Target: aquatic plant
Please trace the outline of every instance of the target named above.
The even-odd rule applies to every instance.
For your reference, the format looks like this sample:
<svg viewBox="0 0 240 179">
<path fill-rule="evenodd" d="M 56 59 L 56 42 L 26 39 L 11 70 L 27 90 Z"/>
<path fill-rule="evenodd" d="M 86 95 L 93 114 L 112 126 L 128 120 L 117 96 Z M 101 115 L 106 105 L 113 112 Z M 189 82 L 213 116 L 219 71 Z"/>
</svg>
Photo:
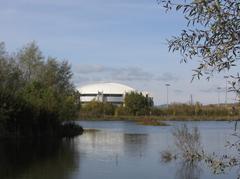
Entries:
<svg viewBox="0 0 240 179">
<path fill-rule="evenodd" d="M 195 127 L 191 130 L 185 125 L 184 125 L 179 128 L 177 128 L 173 131 L 173 135 L 175 140 L 175 144 L 181 154 L 182 157 L 186 160 L 198 160 L 202 158 L 202 148 L 200 140 L 200 134 L 197 127 Z"/>
<path fill-rule="evenodd" d="M 237 179 L 240 179 L 240 135 L 238 131 L 237 131 L 231 136 L 235 137 L 235 142 L 227 141 L 226 147 L 233 150 L 234 155 L 226 154 L 223 155 L 209 154 L 204 150 L 201 144 L 201 136 L 198 128 L 194 128 L 191 130 L 185 125 L 176 128 L 173 132 L 173 136 L 175 141 L 175 145 L 178 151 L 175 153 L 169 150 L 163 151 L 161 155 L 162 162 L 168 163 L 174 160 L 179 160 L 184 163 L 191 166 L 196 166 L 200 162 L 207 164 L 208 168 L 210 168 L 214 174 L 223 174 L 232 169 L 237 167 Z"/>
</svg>

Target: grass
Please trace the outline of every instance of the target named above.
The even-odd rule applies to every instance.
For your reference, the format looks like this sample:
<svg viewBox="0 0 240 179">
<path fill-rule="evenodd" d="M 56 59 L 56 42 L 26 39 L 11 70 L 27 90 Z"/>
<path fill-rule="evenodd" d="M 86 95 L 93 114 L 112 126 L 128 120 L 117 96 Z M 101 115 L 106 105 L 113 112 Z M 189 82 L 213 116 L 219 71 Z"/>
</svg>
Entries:
<svg viewBox="0 0 240 179">
<path fill-rule="evenodd" d="M 160 120 L 151 118 L 152 117 L 140 116 L 103 116 L 99 117 L 83 116 L 85 117 L 81 117 L 80 116 L 81 120 L 94 121 L 133 121 L 137 123 L 138 124 L 142 125 L 157 126 L 167 126 L 169 125 Z"/>
<path fill-rule="evenodd" d="M 137 124 L 143 125 L 154 126 L 168 126 L 168 124 L 166 124 L 166 123 L 159 120 L 153 119 L 144 118 L 139 120 L 138 119 Z"/>
</svg>

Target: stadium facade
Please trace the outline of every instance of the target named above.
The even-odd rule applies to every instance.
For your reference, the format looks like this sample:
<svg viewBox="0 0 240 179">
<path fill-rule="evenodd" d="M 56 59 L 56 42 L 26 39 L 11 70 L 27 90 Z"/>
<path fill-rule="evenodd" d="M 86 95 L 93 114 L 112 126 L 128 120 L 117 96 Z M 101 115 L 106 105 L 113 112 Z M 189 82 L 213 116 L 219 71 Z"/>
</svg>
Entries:
<svg viewBox="0 0 240 179">
<path fill-rule="evenodd" d="M 125 95 L 127 93 L 133 92 L 137 92 L 138 91 L 126 85 L 117 83 L 95 83 L 97 84 L 93 84 L 80 87 L 78 90 L 80 93 L 80 99 L 82 103 L 87 103 L 94 100 L 96 101 L 105 102 L 110 102 L 110 103 L 118 105 L 123 104 Z"/>
</svg>

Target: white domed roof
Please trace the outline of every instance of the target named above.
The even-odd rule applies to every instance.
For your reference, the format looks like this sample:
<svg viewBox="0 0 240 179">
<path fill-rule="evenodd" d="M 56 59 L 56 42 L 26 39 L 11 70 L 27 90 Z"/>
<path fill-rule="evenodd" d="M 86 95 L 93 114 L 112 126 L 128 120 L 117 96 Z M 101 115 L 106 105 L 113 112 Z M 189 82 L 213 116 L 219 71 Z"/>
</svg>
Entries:
<svg viewBox="0 0 240 179">
<path fill-rule="evenodd" d="M 136 90 L 128 86 L 122 84 L 116 83 L 96 83 L 98 84 L 94 84 L 88 85 L 78 88 L 78 91 L 82 94 L 98 94 L 100 92 L 104 94 L 122 94 L 133 91 L 137 91 Z"/>
</svg>

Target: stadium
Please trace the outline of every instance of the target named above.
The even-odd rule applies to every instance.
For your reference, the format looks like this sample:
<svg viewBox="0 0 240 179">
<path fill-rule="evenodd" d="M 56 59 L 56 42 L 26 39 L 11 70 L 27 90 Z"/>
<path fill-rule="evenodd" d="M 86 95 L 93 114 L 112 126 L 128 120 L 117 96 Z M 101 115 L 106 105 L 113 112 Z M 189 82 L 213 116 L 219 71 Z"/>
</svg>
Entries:
<svg viewBox="0 0 240 179">
<path fill-rule="evenodd" d="M 80 93 L 80 97 L 81 103 L 87 103 L 93 100 L 99 101 L 102 102 L 110 102 L 110 103 L 118 105 L 123 104 L 124 100 L 125 93 L 136 92 L 138 91 L 126 85 L 117 83 L 95 83 L 97 84 L 93 84 L 80 87 L 78 90 Z"/>
</svg>

